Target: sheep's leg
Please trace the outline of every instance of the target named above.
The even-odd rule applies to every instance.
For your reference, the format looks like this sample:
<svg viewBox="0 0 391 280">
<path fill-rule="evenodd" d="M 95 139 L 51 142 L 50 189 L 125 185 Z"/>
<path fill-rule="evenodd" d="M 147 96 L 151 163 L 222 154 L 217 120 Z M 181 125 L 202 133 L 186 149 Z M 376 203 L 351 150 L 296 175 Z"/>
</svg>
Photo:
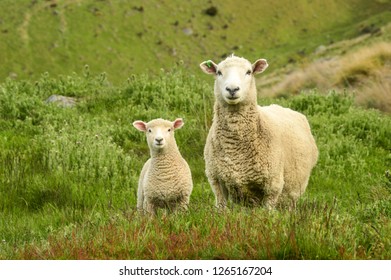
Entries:
<svg viewBox="0 0 391 280">
<path fill-rule="evenodd" d="M 189 200 L 189 198 L 187 197 L 183 197 L 179 199 L 176 204 L 174 208 L 174 211 L 175 213 L 180 212 L 184 212 L 188 210 Z"/>
<path fill-rule="evenodd" d="M 284 181 L 282 173 L 281 175 L 276 177 L 271 180 L 270 188 L 268 189 L 264 199 L 264 204 L 267 209 L 272 210 L 276 207 L 277 203 L 282 191 L 284 185 Z"/>
<path fill-rule="evenodd" d="M 228 190 L 217 180 L 210 180 L 210 184 L 213 191 L 214 192 L 216 201 L 215 204 L 217 208 L 225 208 L 227 205 L 228 194 Z"/>
<path fill-rule="evenodd" d="M 293 190 L 289 193 L 290 203 L 288 206 L 289 211 L 294 211 L 296 208 L 296 204 L 298 200 L 302 195 L 305 191 L 306 188 L 308 184 L 309 178 L 309 174 L 307 177 L 300 181 L 296 184 L 298 187 L 293 188 Z"/>
<path fill-rule="evenodd" d="M 266 197 L 264 203 L 265 207 L 269 210 L 273 210 L 276 206 L 278 201 L 279 195 L 279 193 L 274 192 L 270 192 Z"/>
<path fill-rule="evenodd" d="M 157 212 L 157 209 L 154 204 L 150 202 L 146 199 L 144 201 L 144 209 L 147 213 L 153 215 L 151 216 L 156 216 Z"/>
</svg>

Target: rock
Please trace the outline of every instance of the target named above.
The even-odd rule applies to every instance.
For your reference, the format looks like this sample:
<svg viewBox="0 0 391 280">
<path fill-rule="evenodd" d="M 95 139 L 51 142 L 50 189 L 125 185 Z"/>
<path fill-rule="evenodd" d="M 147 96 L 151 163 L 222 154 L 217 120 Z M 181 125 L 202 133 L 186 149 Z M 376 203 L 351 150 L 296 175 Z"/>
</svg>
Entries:
<svg viewBox="0 0 391 280">
<path fill-rule="evenodd" d="M 321 45 L 317 47 L 315 51 L 315 54 L 319 54 L 323 53 L 327 50 L 326 46 L 322 45 Z"/>
<path fill-rule="evenodd" d="M 76 98 L 59 95 L 52 95 L 44 102 L 49 103 L 54 103 L 58 105 L 60 107 L 70 108 L 75 106 L 76 104 Z"/>
<path fill-rule="evenodd" d="M 183 31 L 185 35 L 189 36 L 193 34 L 193 30 L 190 28 L 184 28 Z"/>
<path fill-rule="evenodd" d="M 216 15 L 218 11 L 218 9 L 214 6 L 212 6 L 210 7 L 205 10 L 204 11 L 205 14 L 211 16 L 216 16 Z"/>
<path fill-rule="evenodd" d="M 141 13 L 145 12 L 144 11 L 144 7 L 142 6 L 133 6 L 132 9 Z"/>
<path fill-rule="evenodd" d="M 13 79 L 17 79 L 18 75 L 16 74 L 18 73 L 12 72 L 9 73 L 9 78 Z"/>
<path fill-rule="evenodd" d="M 377 34 L 381 33 L 381 29 L 373 24 L 369 25 L 368 25 L 361 28 L 360 33 L 363 34 Z"/>
</svg>

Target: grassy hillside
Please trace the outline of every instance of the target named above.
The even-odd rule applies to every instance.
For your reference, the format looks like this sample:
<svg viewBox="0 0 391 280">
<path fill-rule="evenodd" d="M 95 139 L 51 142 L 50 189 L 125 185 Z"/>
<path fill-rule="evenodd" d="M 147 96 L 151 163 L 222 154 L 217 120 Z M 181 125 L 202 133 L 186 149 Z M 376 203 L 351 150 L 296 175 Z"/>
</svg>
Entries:
<svg viewBox="0 0 391 280">
<path fill-rule="evenodd" d="M 253 209 L 234 206 L 225 213 L 219 213 L 213 208 L 214 197 L 204 174 L 203 149 L 207 132 L 211 122 L 213 98 L 211 80 L 208 84 L 177 69 L 155 78 L 148 75 L 135 75 L 120 86 L 111 86 L 105 75 L 92 76 L 86 68 L 83 74 L 55 78 L 45 75 L 35 82 L 9 80 L 0 85 L 0 205 L 0 259 L 260 259 L 390 259 L 391 209 L 391 118 L 373 110 L 368 111 L 355 107 L 351 96 L 325 92 L 321 95 L 315 92 L 286 99 L 259 99 L 260 104 L 279 103 L 304 113 L 308 116 L 320 151 L 319 161 L 313 173 L 307 190 L 296 212 L 290 213 L 283 210 L 271 212 L 258 208 Z M 149 154 L 144 136 L 130 125 L 136 119 L 149 120 L 158 117 L 168 118 L 183 117 L 186 125 L 176 133 L 177 142 L 193 173 L 194 186 L 189 213 L 167 216 L 163 211 L 155 220 L 139 216 L 135 210 L 137 180 L 142 166 Z M 44 102 L 53 93 L 75 96 L 78 105 L 73 108 L 64 108 Z"/>
<path fill-rule="evenodd" d="M 260 57 L 268 58 L 271 66 L 270 72 L 284 65 L 288 62 L 300 60 L 320 45 L 327 45 L 345 38 L 357 37 L 365 28 L 375 29 L 390 21 L 391 17 L 387 12 L 391 5 L 390 1 L 345 0 L 341 1 L 260 1 L 256 0 L 238 1 L 227 0 L 223 1 L 181 1 L 177 0 L 163 1 L 65 0 L 2 0 L 0 4 L 0 81 L 9 76 L 18 79 L 29 78 L 36 79 L 43 73 L 47 71 L 54 75 L 76 72 L 81 73 L 84 65 L 88 64 L 94 73 L 107 72 L 111 82 L 118 83 L 124 80 L 133 73 L 158 73 L 162 67 L 168 69 L 183 60 L 183 66 L 194 72 L 200 62 L 210 58 L 216 60 L 233 52 L 254 60 Z"/>
<path fill-rule="evenodd" d="M 389 105 L 390 41 L 390 0 L 298 1 L 219 1 L 25 0 L 2 0 L 0 7 L 0 259 L 391 259 L 391 117 L 376 110 L 357 107 L 357 97 L 370 98 L 364 104 L 386 111 Z M 258 81 L 260 104 L 278 103 L 308 115 L 320 152 L 320 157 L 305 194 L 300 201 L 297 211 L 290 213 L 284 210 L 269 212 L 264 209 L 233 206 L 226 212 L 220 213 L 213 208 L 214 197 L 204 173 L 203 147 L 212 119 L 213 94 L 211 77 L 202 76 L 197 64 L 206 59 L 219 60 L 232 52 L 251 59 L 267 57 L 270 67 Z M 136 209 L 136 189 L 139 173 L 149 153 L 144 136 L 130 125 L 136 119 L 149 120 L 158 117 L 172 119 L 183 117 L 186 125 L 176 133 L 177 143 L 193 174 L 194 188 L 189 212 L 173 215 L 161 212 L 155 220 L 138 215 Z M 77 106 L 64 108 L 44 101 L 53 94 L 73 97 Z"/>
<path fill-rule="evenodd" d="M 346 89 L 354 93 L 355 97 L 355 103 L 361 106 L 369 108 L 375 108 L 387 113 L 391 113 L 391 81 L 390 77 L 391 73 L 391 23 L 379 29 L 375 29 L 373 34 L 364 34 L 356 38 L 348 40 L 344 40 L 327 46 L 321 46 L 313 53 L 307 56 L 305 60 L 300 62 L 282 67 L 270 75 L 262 76 L 258 81 L 258 86 L 261 90 L 260 94 L 263 96 L 288 96 L 294 94 L 298 94 L 304 90 L 311 90 L 317 88 L 323 91 L 333 89 L 339 91 Z"/>
</svg>

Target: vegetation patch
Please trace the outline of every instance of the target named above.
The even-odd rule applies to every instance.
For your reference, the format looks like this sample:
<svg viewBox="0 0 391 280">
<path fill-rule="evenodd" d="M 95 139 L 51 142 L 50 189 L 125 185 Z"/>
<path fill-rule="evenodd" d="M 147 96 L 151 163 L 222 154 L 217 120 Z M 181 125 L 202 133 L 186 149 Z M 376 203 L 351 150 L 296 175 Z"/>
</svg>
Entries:
<svg viewBox="0 0 391 280">
<path fill-rule="evenodd" d="M 390 89 L 391 85 L 390 79 L 391 71 L 391 43 L 382 41 L 364 47 L 360 47 L 346 54 L 315 60 L 307 65 L 296 69 L 279 80 L 268 85 L 267 77 L 261 82 L 263 95 L 274 96 L 287 96 L 293 94 L 298 94 L 303 90 L 311 90 L 315 88 L 325 91 L 332 89 L 340 91 L 347 89 L 355 94 L 355 100 L 357 104 L 367 108 L 375 108 L 383 111 L 389 113 L 391 112 L 391 93 Z M 269 83 L 271 82 L 269 77 Z"/>
<path fill-rule="evenodd" d="M 294 213 L 281 209 L 270 212 L 260 208 L 247 208 L 233 205 L 224 213 L 214 210 L 214 196 L 204 174 L 203 148 L 212 117 L 213 95 L 212 85 L 177 69 L 160 76 L 135 75 L 119 86 L 110 85 L 105 75 L 91 75 L 87 67 L 82 75 L 62 76 L 56 79 L 45 73 L 37 82 L 8 80 L 0 85 L 0 204 L 0 259 L 386 259 L 390 259 L 391 207 L 390 171 L 391 167 L 391 118 L 375 110 L 365 110 L 355 106 L 353 94 L 333 92 L 309 92 L 285 99 L 259 98 L 258 103 L 266 105 L 274 102 L 299 111 L 308 116 L 320 151 L 319 161 L 314 170 L 307 190 Z M 183 117 L 186 123 L 177 137 L 178 147 L 192 170 L 194 185 L 189 212 L 171 215 L 162 211 L 154 218 L 140 216 L 136 210 L 136 198 L 138 175 L 149 154 L 143 135 L 131 127 L 132 122 L 137 119 L 149 120 L 158 117 L 172 119 Z M 62 107 L 44 101 L 53 94 L 74 97 L 77 101 L 75 107 Z"/>
<path fill-rule="evenodd" d="M 37 1 L 33 0 L 3 0 L 0 4 L 0 51 L 2 62 L 0 69 L 0 80 L 10 77 L 16 79 L 38 79 L 41 73 L 48 71 L 54 76 L 79 72 L 83 65 L 89 65 L 95 73 L 106 72 L 113 83 L 119 84 L 133 73 L 141 74 L 150 73 L 159 74 L 161 68 L 168 69 L 182 60 L 188 69 L 196 71 L 200 62 L 210 58 L 216 61 L 232 53 L 254 60 L 263 57 L 269 59 L 275 70 L 291 61 L 300 62 L 320 45 L 328 45 L 346 38 L 354 38 L 362 34 L 376 35 L 378 30 L 389 21 L 390 1 L 346 0 L 342 3 L 338 1 L 316 1 L 298 0 L 294 2 L 286 0 L 275 2 L 252 0 L 241 2 L 230 0 L 218 3 L 211 3 L 207 0 L 192 1 L 169 0 L 162 3 L 154 1 L 64 0 Z"/>
</svg>

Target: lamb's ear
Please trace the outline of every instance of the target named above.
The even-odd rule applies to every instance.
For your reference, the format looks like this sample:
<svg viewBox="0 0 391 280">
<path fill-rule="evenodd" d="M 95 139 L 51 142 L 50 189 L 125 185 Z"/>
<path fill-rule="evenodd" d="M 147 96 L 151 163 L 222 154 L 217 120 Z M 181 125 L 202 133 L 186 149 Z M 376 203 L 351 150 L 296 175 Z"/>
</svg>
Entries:
<svg viewBox="0 0 391 280">
<path fill-rule="evenodd" d="M 207 61 L 205 61 L 200 64 L 200 68 L 207 74 L 216 74 L 217 68 L 217 66 L 213 61 L 209 60 Z"/>
<path fill-rule="evenodd" d="M 178 118 L 173 122 L 173 126 L 175 130 L 178 129 L 180 129 L 184 124 L 183 120 L 182 118 Z"/>
<path fill-rule="evenodd" d="M 133 121 L 133 126 L 140 131 L 145 132 L 147 130 L 146 123 L 142 121 L 135 121 L 134 123 Z"/>
<path fill-rule="evenodd" d="M 266 60 L 264 59 L 259 59 L 254 63 L 252 65 L 253 73 L 255 74 L 262 73 L 268 66 L 268 64 Z"/>
</svg>

